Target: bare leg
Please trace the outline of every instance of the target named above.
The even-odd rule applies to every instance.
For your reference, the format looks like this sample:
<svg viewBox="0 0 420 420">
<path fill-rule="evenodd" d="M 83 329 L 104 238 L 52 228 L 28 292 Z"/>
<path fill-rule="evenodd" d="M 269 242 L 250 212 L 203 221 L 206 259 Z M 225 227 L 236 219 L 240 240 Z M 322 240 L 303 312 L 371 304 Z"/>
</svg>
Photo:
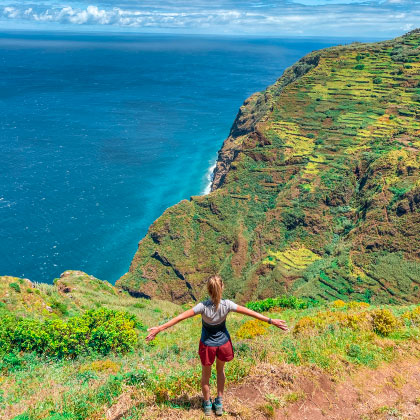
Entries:
<svg viewBox="0 0 420 420">
<path fill-rule="evenodd" d="M 225 376 L 224 368 L 225 362 L 221 361 L 217 358 L 216 359 L 217 380 L 217 389 L 218 397 L 223 397 L 224 388 L 225 382 L 226 377 Z"/>
<path fill-rule="evenodd" d="M 208 401 L 210 398 L 210 389 L 209 382 L 211 374 L 211 366 L 206 366 L 202 365 L 202 373 L 201 384 L 203 396 L 205 401 Z"/>
</svg>

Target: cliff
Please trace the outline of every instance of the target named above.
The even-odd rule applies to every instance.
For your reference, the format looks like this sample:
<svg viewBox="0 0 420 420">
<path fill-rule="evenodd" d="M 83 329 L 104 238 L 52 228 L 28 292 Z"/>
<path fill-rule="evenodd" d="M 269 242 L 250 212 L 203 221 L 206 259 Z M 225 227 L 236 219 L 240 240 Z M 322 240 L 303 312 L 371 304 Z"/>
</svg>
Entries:
<svg viewBox="0 0 420 420">
<path fill-rule="evenodd" d="M 140 242 L 128 272 L 116 284 L 135 296 L 160 298 L 183 302 L 201 299 L 205 294 L 205 283 L 208 276 L 219 272 L 227 282 L 226 293 L 240 302 L 287 293 L 319 299 L 350 299 L 389 303 L 420 301 L 420 157 L 420 29 L 393 40 L 366 44 L 357 43 L 312 52 L 290 67 L 276 83 L 245 101 L 219 154 L 211 193 L 205 196 L 194 196 L 168 209 L 151 225 L 147 234 Z"/>
</svg>

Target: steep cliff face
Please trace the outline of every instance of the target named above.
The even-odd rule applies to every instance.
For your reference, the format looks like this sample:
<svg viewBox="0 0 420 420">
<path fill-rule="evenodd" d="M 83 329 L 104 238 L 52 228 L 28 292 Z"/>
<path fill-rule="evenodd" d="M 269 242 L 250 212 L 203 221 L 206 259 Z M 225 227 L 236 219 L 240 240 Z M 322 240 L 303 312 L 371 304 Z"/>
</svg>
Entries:
<svg viewBox="0 0 420 420">
<path fill-rule="evenodd" d="M 265 91 L 251 96 L 241 108 L 228 138 L 220 151 L 211 194 L 185 200 L 170 208 L 152 224 L 146 237 L 142 239 L 129 271 L 116 284 L 135 295 L 157 297 L 180 301 L 202 299 L 207 276 L 219 272 L 226 281 L 228 295 L 240 301 L 271 296 L 286 292 L 323 299 L 350 298 L 380 302 L 420 301 L 420 293 L 420 31 L 416 30 L 391 41 L 335 47 L 313 52 L 288 69 L 276 83 Z"/>
</svg>

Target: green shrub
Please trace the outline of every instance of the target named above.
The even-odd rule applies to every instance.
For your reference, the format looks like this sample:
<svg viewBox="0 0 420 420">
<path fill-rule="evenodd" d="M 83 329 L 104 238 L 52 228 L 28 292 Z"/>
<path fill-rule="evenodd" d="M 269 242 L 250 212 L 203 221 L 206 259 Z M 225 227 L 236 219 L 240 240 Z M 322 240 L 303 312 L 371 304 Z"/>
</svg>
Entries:
<svg viewBox="0 0 420 420">
<path fill-rule="evenodd" d="M 139 385 L 144 386 L 148 384 L 149 384 L 150 380 L 148 372 L 142 369 L 141 369 L 134 371 L 125 373 L 124 376 L 125 383 L 130 386 Z"/>
<path fill-rule="evenodd" d="M 43 327 L 43 325 L 40 321 L 36 320 L 21 318 L 22 319 L 17 318 L 14 328 L 10 328 L 8 332 L 12 349 L 20 351 L 36 351 L 38 352 L 46 347 L 48 343 L 48 334 Z"/>
<path fill-rule="evenodd" d="M 282 220 L 287 229 L 287 230 L 291 230 L 297 228 L 295 227 L 301 226 L 305 224 L 305 214 L 302 210 L 298 208 L 293 208 L 295 209 L 287 209 L 281 213 Z"/>
<path fill-rule="evenodd" d="M 67 315 L 68 313 L 67 305 L 64 303 L 54 299 L 50 303 L 51 308 L 58 311 L 63 315 Z"/>
<path fill-rule="evenodd" d="M 353 343 L 349 345 L 346 352 L 348 356 L 353 357 L 351 358 L 356 358 L 360 356 L 362 352 L 361 347 L 358 345 Z"/>
<path fill-rule="evenodd" d="M 10 283 L 9 286 L 18 293 L 21 293 L 20 285 L 17 283 Z"/>
<path fill-rule="evenodd" d="M 235 344 L 233 345 L 234 351 L 235 354 L 239 355 L 246 354 L 250 352 L 250 347 L 247 343 L 241 342 L 239 344 L 235 345 Z"/>
<path fill-rule="evenodd" d="M 9 316 L 2 317 L 0 321 L 0 352 L 4 353 L 11 350 L 22 351 L 34 351 L 40 354 L 55 357 L 67 357 L 74 358 L 83 353 L 96 352 L 104 355 L 111 352 L 122 353 L 132 350 L 137 340 L 136 327 L 144 329 L 143 325 L 137 321 L 134 315 L 122 312 L 102 308 L 98 310 L 90 310 L 82 315 L 73 317 L 66 321 L 59 319 L 47 320 L 43 322 L 33 319 L 28 319 Z"/>
<path fill-rule="evenodd" d="M 313 299 L 304 299 L 291 295 L 285 295 L 275 298 L 268 298 L 263 300 L 247 302 L 246 307 L 257 312 L 261 312 L 268 311 L 273 308 L 278 307 L 283 308 L 300 309 L 304 309 L 310 307 L 316 306 L 320 303 Z"/>
<path fill-rule="evenodd" d="M 363 70 L 364 68 L 364 64 L 357 64 L 354 68 L 357 70 Z"/>
<path fill-rule="evenodd" d="M 72 414 L 62 413 L 55 413 L 44 419 L 47 420 L 76 420 L 76 416 L 75 418 Z"/>
<path fill-rule="evenodd" d="M 33 418 L 29 416 L 29 414 L 24 413 L 22 414 L 21 414 L 13 418 L 12 420 L 33 420 Z"/>
<path fill-rule="evenodd" d="M 21 369 L 23 365 L 23 362 L 21 358 L 17 355 L 11 352 L 4 355 L 1 362 L 0 363 L 0 371 L 3 370 L 10 372 L 12 372 Z"/>
<path fill-rule="evenodd" d="M 382 83 L 382 79 L 380 77 L 376 77 L 373 79 L 373 83 L 376 84 L 380 84 Z"/>
<path fill-rule="evenodd" d="M 376 358 L 374 352 L 363 347 L 358 344 L 352 343 L 347 346 L 346 353 L 352 362 L 363 365 L 367 366 L 376 367 Z"/>
<path fill-rule="evenodd" d="M 9 313 L 2 313 L 0 317 L 0 354 L 4 354 L 3 355 L 11 350 L 11 339 L 9 331 L 12 329 L 16 322 L 16 317 Z"/>
<path fill-rule="evenodd" d="M 372 290 L 366 288 L 363 294 L 363 301 L 367 303 L 370 303 L 372 298 L 373 294 Z"/>
<path fill-rule="evenodd" d="M 261 405 L 258 407 L 260 412 L 262 412 L 264 416 L 270 418 L 274 418 L 275 414 L 275 409 L 271 404 L 267 403 L 262 405 Z"/>
</svg>

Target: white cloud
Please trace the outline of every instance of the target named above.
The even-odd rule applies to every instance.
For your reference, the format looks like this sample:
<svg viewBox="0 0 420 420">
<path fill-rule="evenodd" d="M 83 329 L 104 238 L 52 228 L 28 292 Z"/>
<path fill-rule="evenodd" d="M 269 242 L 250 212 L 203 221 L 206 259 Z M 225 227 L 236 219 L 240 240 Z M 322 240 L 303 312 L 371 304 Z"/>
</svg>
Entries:
<svg viewBox="0 0 420 420">
<path fill-rule="evenodd" d="M 19 10 L 13 7 L 5 7 L 3 10 L 3 14 L 8 18 L 13 19 L 17 18 L 20 14 Z"/>
<path fill-rule="evenodd" d="M 161 25 L 178 26 L 182 26 L 190 24 L 215 23 L 231 23 L 243 19 L 246 15 L 246 13 L 234 10 L 225 10 L 213 11 L 209 13 L 205 12 L 194 13 L 176 12 L 154 12 L 138 10 L 125 10 L 117 7 L 110 9 L 102 9 L 93 5 L 89 5 L 85 9 L 75 8 L 67 6 L 60 8 L 48 8 L 44 10 L 35 10 L 32 8 L 20 11 L 13 7 L 5 7 L 3 10 L 3 16 L 11 19 L 22 19 L 40 21 L 52 21 L 62 23 L 68 23 L 78 25 L 92 24 L 101 25 L 144 26 L 157 26 Z"/>
<path fill-rule="evenodd" d="M 186 2 L 182 0 L 151 1 L 145 0 L 141 2 L 129 0 L 121 0 L 117 3 L 112 0 L 100 0 L 102 5 L 88 5 L 83 7 L 71 0 L 67 5 L 58 6 L 50 3 L 39 3 L 35 5 L 28 0 L 19 0 L 19 4 L 7 4 L 0 12 L 0 20 L 53 24 L 104 26 L 111 25 L 115 27 L 157 29 L 163 28 L 175 31 L 199 32 L 207 28 L 206 32 L 255 33 L 283 34 L 332 35 L 378 35 L 392 33 L 399 34 L 403 30 L 409 30 L 416 26 L 412 22 L 420 22 L 420 9 L 418 0 L 386 0 L 380 3 L 380 0 L 369 0 L 356 5 L 354 0 L 334 0 L 334 4 L 329 0 L 300 0 L 307 4 L 292 3 L 288 0 L 254 1 L 215 0 L 211 2 L 198 0 Z M 405 1 L 405 6 L 390 3 Z M 9 0 L 0 0 L 1 4 Z M 404 22 L 409 16 L 410 22 Z M 353 4 L 342 4 L 346 1 Z"/>
<path fill-rule="evenodd" d="M 409 31 L 413 29 L 414 29 L 414 24 L 412 23 L 408 23 L 406 24 L 402 27 L 403 31 Z"/>
</svg>

